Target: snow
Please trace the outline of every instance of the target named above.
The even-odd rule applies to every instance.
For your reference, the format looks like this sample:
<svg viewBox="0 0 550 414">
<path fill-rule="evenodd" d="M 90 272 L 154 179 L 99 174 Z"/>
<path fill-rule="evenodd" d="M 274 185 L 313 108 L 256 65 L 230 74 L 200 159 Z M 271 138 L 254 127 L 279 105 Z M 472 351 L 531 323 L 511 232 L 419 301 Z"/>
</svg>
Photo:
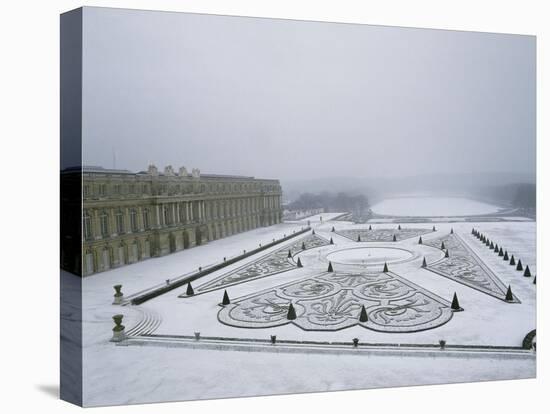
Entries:
<svg viewBox="0 0 550 414">
<path fill-rule="evenodd" d="M 402 216 L 420 216 L 424 217 L 433 216 L 466 216 L 488 214 L 497 212 L 502 209 L 497 206 L 465 198 L 451 197 L 400 197 L 396 198 L 386 199 L 372 206 L 371 208 L 373 212 L 381 215 Z"/>
<path fill-rule="evenodd" d="M 509 223 L 506 230 L 500 228 L 500 223 L 461 224 L 453 225 L 455 232 L 463 237 L 473 250 L 493 268 L 505 285 L 511 284 L 515 294 L 523 301 L 520 305 L 509 304 L 438 275 L 420 268 L 422 258 L 426 257 L 429 263 L 442 257 L 443 253 L 425 245 L 418 245 L 416 238 L 403 241 L 399 245 L 416 253 L 413 261 L 392 264 L 390 270 L 407 279 L 450 301 L 454 292 L 458 295 L 461 304 L 467 311 L 454 316 L 450 322 L 439 328 L 410 334 L 380 333 L 356 327 L 334 332 L 307 332 L 290 325 L 266 329 L 241 329 L 218 324 L 217 315 L 224 289 L 185 299 L 177 298 L 186 288 L 177 289 L 140 306 L 163 315 L 163 321 L 156 333 L 190 335 L 197 330 L 206 336 L 244 337 L 266 339 L 273 333 L 282 339 L 346 341 L 354 337 L 366 342 L 436 343 L 442 338 L 453 344 L 519 346 L 526 333 L 535 327 L 535 287 L 532 283 L 532 278 L 525 278 L 470 234 L 472 226 L 478 228 L 508 249 L 530 267 L 532 273 L 536 274 L 536 264 L 532 248 L 535 241 L 528 236 L 534 229 L 534 223 Z M 336 244 L 300 253 L 303 268 L 226 288 L 231 298 L 236 298 L 295 280 L 299 280 L 326 270 L 329 261 L 322 257 L 345 247 L 357 247 L 357 243 L 330 232 L 331 224 L 327 224 L 325 230 L 316 229 L 316 233 L 322 237 L 333 237 Z M 452 226 L 448 225 L 422 238 L 426 241 L 449 232 Z M 218 276 L 217 272 L 200 280 L 204 283 Z M 407 227 L 423 227 L 420 223 Z M 319 263 L 319 251 L 322 256 Z"/>
<path fill-rule="evenodd" d="M 403 355 L 362 355 L 303 353 L 298 354 L 228 351 L 155 346 L 117 346 L 111 343 L 112 315 L 122 312 L 127 330 L 138 324 L 145 315 L 159 327 L 154 333 L 160 335 L 190 335 L 200 331 L 202 336 L 218 336 L 234 338 L 267 339 L 274 334 L 278 339 L 322 341 L 350 341 L 355 337 L 370 343 L 435 344 L 442 338 L 449 344 L 476 345 L 520 346 L 525 334 L 536 327 L 536 285 L 523 276 L 470 234 L 473 226 L 517 257 L 536 274 L 536 223 L 531 221 L 436 223 L 437 231 L 422 237 L 427 240 L 445 235 L 453 228 L 506 285 L 510 284 L 521 303 L 509 304 L 419 267 L 423 257 L 430 261 L 439 259 L 443 252 L 417 243 L 416 237 L 394 244 L 413 254 L 391 264 L 391 271 L 449 301 L 455 291 L 465 311 L 454 314 L 449 322 L 437 328 L 415 333 L 388 333 L 376 332 L 357 326 L 338 331 L 322 332 L 305 331 L 293 325 L 261 329 L 236 328 L 218 323 L 217 316 L 224 289 L 185 298 L 177 298 L 185 289 L 185 285 L 139 306 L 112 306 L 114 284 L 122 283 L 124 295 L 129 295 L 220 260 L 297 230 L 308 223 L 304 222 L 288 223 L 254 230 L 160 258 L 152 259 L 88 277 L 83 280 L 83 314 L 84 404 L 88 406 L 318 391 L 534 377 L 535 359 L 506 358 L 488 355 L 484 359 L 442 354 L 436 357 L 421 356 L 414 352 Z M 330 255 L 347 248 L 368 247 L 387 247 L 388 243 L 358 243 L 330 231 L 333 225 L 338 230 L 369 227 L 348 222 L 327 221 L 334 216 L 325 213 L 322 221 L 309 218 L 318 236 L 333 240 L 335 244 L 298 253 L 304 267 L 226 288 L 232 299 L 325 271 Z M 195 288 L 244 263 L 240 262 L 194 282 Z M 397 227 L 394 223 L 372 224 L 373 229 Z M 432 224 L 414 223 L 402 227 L 431 228 Z M 381 264 L 377 260 L 367 264 L 371 269 Z M 474 201 L 469 212 L 478 211 Z M 277 245 L 259 255 L 281 248 Z M 257 258 L 245 259 L 249 263 Z"/>
<path fill-rule="evenodd" d="M 403 249 L 383 247 L 353 247 L 351 248 L 337 251 L 333 253 L 329 253 L 326 258 L 335 264 L 342 264 L 365 265 L 391 263 L 412 257 L 413 255 L 408 251 Z"/>
<path fill-rule="evenodd" d="M 442 359 L 421 357 L 361 356 L 310 354 L 263 353 L 172 348 L 137 347 L 117 347 L 109 344 L 96 349 L 91 357 L 89 352 L 85 363 L 91 364 L 86 373 L 91 379 L 85 383 L 85 404 L 89 406 L 200 399 L 343 390 L 426 384 L 436 384 L 442 382 L 457 383 L 475 380 L 482 381 L 498 378 L 517 379 L 533 377 L 535 372 L 535 360 L 526 361 L 511 359 L 448 358 Z"/>
<path fill-rule="evenodd" d="M 332 220 L 344 214 L 344 212 L 338 212 L 334 213 L 321 213 L 306 217 L 296 221 L 290 221 L 287 223 L 295 223 L 306 224 L 309 222 L 312 224 L 316 224 Z"/>
</svg>

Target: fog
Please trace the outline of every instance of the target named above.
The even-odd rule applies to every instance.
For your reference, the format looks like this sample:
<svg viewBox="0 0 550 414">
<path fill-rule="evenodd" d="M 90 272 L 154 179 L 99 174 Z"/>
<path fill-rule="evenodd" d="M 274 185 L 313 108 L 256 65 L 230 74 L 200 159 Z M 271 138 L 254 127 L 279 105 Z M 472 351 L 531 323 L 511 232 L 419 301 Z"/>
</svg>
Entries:
<svg viewBox="0 0 550 414">
<path fill-rule="evenodd" d="M 206 173 L 234 174 L 279 179 L 288 186 L 308 187 L 308 182 L 335 182 L 361 186 L 404 185 L 403 176 L 416 183 L 445 177 L 472 184 L 481 176 L 498 183 L 533 180 L 535 175 L 535 37 L 526 36 L 310 22 L 92 8 L 84 8 L 83 130 L 83 157 L 85 164 L 129 169 L 135 171 L 144 170 L 148 164 L 197 167 Z"/>
</svg>

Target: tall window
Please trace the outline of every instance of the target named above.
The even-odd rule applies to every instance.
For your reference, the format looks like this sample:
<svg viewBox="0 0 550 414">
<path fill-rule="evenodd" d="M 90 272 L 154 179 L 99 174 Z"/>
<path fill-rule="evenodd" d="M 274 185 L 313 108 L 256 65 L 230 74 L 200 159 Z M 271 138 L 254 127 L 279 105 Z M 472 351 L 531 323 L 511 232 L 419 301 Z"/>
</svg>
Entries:
<svg viewBox="0 0 550 414">
<path fill-rule="evenodd" d="M 130 224 L 132 232 L 136 232 L 138 231 L 137 218 L 137 213 L 135 209 L 131 209 L 130 212 Z"/>
<path fill-rule="evenodd" d="M 123 212 L 119 209 L 117 212 L 115 217 L 116 221 L 116 229 L 118 234 L 123 234 L 124 232 L 124 219 Z"/>
<path fill-rule="evenodd" d="M 106 212 L 104 211 L 102 211 L 100 215 L 100 227 L 101 233 L 104 238 L 109 236 L 108 223 L 108 216 Z"/>
<path fill-rule="evenodd" d="M 145 229 L 148 230 L 150 229 L 150 221 L 149 210 L 148 208 L 144 208 L 143 211 L 143 224 Z"/>
<path fill-rule="evenodd" d="M 92 237 L 92 226 L 91 217 L 88 212 L 89 211 L 85 211 L 84 216 L 84 221 L 83 219 L 84 225 L 84 236 L 86 240 L 90 240 Z"/>
<path fill-rule="evenodd" d="M 105 196 L 107 191 L 106 190 L 106 184 L 100 184 L 99 187 L 99 194 L 101 197 Z"/>
<path fill-rule="evenodd" d="M 165 205 L 163 208 L 164 214 L 164 224 L 167 225 L 171 224 L 170 215 L 170 210 L 169 206 Z"/>
<path fill-rule="evenodd" d="M 185 211 L 185 207 L 183 203 L 182 203 L 180 204 L 179 205 L 179 219 L 180 223 L 184 223 L 186 222 Z"/>
</svg>

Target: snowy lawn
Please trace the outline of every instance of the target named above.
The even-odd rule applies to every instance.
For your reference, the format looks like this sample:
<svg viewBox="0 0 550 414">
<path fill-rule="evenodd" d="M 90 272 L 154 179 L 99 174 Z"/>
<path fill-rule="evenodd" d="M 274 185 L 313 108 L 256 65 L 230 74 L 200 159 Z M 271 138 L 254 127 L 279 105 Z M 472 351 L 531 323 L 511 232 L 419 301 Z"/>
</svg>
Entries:
<svg viewBox="0 0 550 414">
<path fill-rule="evenodd" d="M 436 223 L 437 231 L 425 235 L 425 241 L 445 235 L 453 228 L 504 284 L 510 285 L 521 303 L 510 304 L 421 268 L 423 256 L 430 262 L 442 258 L 442 251 L 418 243 L 416 237 L 393 244 L 410 252 L 405 259 L 390 264 L 392 272 L 448 301 L 455 291 L 465 312 L 455 313 L 450 321 L 438 328 L 412 333 L 380 333 L 358 326 L 331 332 L 305 331 L 293 325 L 258 329 L 236 328 L 219 323 L 217 317 L 224 288 L 189 298 L 178 298 L 185 290 L 185 285 L 139 306 L 112 306 L 114 284 L 121 283 L 125 294 L 134 293 L 205 265 L 217 262 L 224 256 L 235 255 L 299 229 L 306 223 L 283 224 L 251 231 L 160 258 L 153 259 L 88 277 L 83 280 L 84 401 L 85 405 L 96 405 L 318 391 L 533 377 L 535 373 L 535 359 L 474 358 L 409 356 L 297 354 L 222 351 L 146 346 L 117 346 L 110 342 L 113 314 L 125 314 L 123 323 L 129 330 L 147 316 L 158 325 L 155 335 L 190 335 L 200 331 L 203 336 L 267 339 L 275 333 L 278 339 L 332 341 L 349 341 L 356 336 L 361 342 L 394 343 L 435 343 L 444 338 L 448 344 L 520 346 L 525 334 L 536 326 L 536 288 L 532 278 L 526 278 L 470 234 L 473 226 L 505 248 L 536 275 L 535 240 L 536 223 L 532 222 Z M 335 244 L 300 252 L 293 260 L 301 259 L 303 267 L 226 288 L 232 300 L 270 287 L 297 280 L 326 271 L 328 255 L 344 248 L 369 247 L 369 242 L 358 243 L 330 231 L 333 225 L 339 230 L 369 227 L 345 222 L 329 222 L 329 214 L 323 214 L 323 222 L 309 218 L 318 235 L 328 240 L 332 237 Z M 258 257 L 251 257 L 242 262 L 214 273 L 193 283 L 197 286 Z M 431 228 L 432 224 L 401 224 L 405 228 Z M 373 229 L 398 227 L 391 223 L 372 224 Z M 378 260 L 373 260 L 369 271 L 381 266 Z M 281 247 L 276 246 L 256 256 L 267 254 Z"/>
</svg>

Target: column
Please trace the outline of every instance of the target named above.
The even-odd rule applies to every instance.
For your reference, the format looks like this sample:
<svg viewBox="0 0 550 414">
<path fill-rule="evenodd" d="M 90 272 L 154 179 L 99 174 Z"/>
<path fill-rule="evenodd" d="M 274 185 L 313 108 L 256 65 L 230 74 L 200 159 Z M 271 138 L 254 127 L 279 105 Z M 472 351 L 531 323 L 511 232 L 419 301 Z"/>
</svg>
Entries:
<svg viewBox="0 0 550 414">
<path fill-rule="evenodd" d="M 176 208 L 176 203 L 170 203 L 172 215 L 172 220 L 171 220 L 173 225 L 175 225 L 177 223 Z"/>
<path fill-rule="evenodd" d="M 124 233 L 131 233 L 131 226 L 129 214 L 129 208 L 125 206 L 124 211 L 123 219 L 124 225 Z"/>
<path fill-rule="evenodd" d="M 96 239 L 97 240 L 101 238 L 101 232 L 99 216 L 99 212 L 97 209 L 93 209 L 92 214 L 90 217 L 92 218 L 92 238 Z"/>
<path fill-rule="evenodd" d="M 138 206 L 137 211 L 137 226 L 139 231 L 144 231 L 143 214 L 143 210 L 142 206 Z"/>
<path fill-rule="evenodd" d="M 161 205 L 157 204 L 155 206 L 155 224 L 156 228 L 160 228 L 161 227 L 160 214 L 160 206 Z"/>
<path fill-rule="evenodd" d="M 111 237 L 116 237 L 116 232 L 115 234 L 116 226 L 116 221 L 113 207 L 108 210 L 108 215 L 109 219 L 107 225 L 108 223 L 108 234 L 111 234 Z"/>
</svg>

